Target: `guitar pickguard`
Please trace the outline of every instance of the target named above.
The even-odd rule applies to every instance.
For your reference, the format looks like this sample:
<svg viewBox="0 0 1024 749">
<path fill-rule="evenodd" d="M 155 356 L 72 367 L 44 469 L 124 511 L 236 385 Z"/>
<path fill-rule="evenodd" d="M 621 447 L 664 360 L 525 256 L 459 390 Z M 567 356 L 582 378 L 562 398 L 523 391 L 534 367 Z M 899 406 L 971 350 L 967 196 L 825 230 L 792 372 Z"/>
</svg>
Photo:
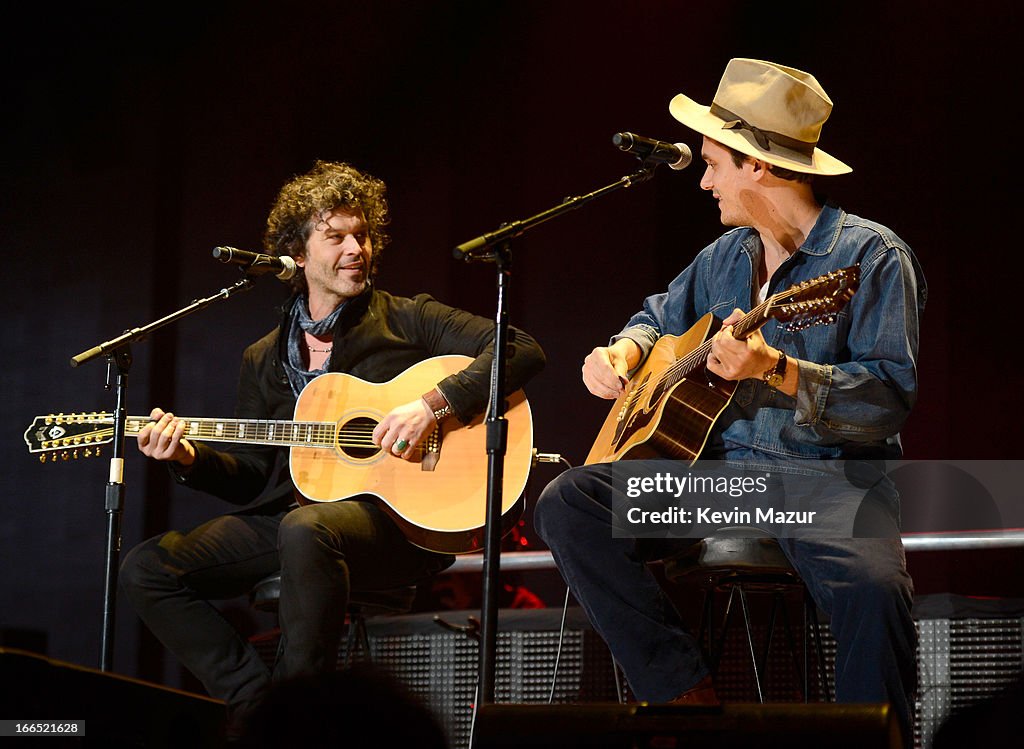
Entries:
<svg viewBox="0 0 1024 749">
<path fill-rule="evenodd" d="M 649 374 L 635 387 L 630 389 L 626 396 L 620 409 L 616 427 L 612 442 L 613 449 L 617 451 L 639 431 L 646 428 L 657 415 L 656 407 L 652 407 L 652 399 L 644 399 L 644 391 L 650 379 Z"/>
</svg>

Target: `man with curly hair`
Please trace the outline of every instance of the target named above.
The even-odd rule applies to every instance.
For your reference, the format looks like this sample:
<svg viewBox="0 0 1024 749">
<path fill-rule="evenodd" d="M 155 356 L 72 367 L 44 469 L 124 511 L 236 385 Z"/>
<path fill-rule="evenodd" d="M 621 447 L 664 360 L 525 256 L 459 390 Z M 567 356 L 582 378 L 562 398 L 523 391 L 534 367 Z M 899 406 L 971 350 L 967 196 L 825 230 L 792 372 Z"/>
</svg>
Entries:
<svg viewBox="0 0 1024 749">
<path fill-rule="evenodd" d="M 184 421 L 157 407 L 137 440 L 142 454 L 166 463 L 177 482 L 246 507 L 184 531 L 172 531 L 143 542 L 125 556 L 120 579 L 125 593 L 151 631 L 229 710 L 229 729 L 239 729 L 273 682 L 334 670 L 349 591 L 381 590 L 414 584 L 452 564 L 453 557 L 414 545 L 379 504 L 362 495 L 342 501 L 298 504 L 283 447 L 234 445 L 222 451 L 186 436 Z M 264 243 L 267 253 L 294 258 L 298 271 L 279 326 L 246 349 L 241 367 L 236 413 L 240 419 L 291 420 L 300 394 L 314 378 L 328 372 L 343 372 L 368 382 L 387 383 L 416 363 L 435 356 L 457 354 L 472 357 L 471 363 L 413 400 L 393 408 L 374 427 L 371 442 L 391 460 L 416 460 L 418 448 L 447 417 L 466 424 L 485 409 L 489 397 L 494 322 L 443 304 L 424 294 L 405 299 L 378 289 L 371 281 L 386 240 L 388 210 L 383 182 L 346 164 L 318 161 L 312 170 L 289 181 L 281 190 L 268 217 Z M 276 666 L 269 670 L 250 643 L 221 615 L 213 602 L 246 594 L 256 583 L 280 570 L 279 621 L 283 638 Z M 536 341 L 521 331 L 512 329 L 506 383 L 509 392 L 519 389 L 544 366 L 544 356 Z"/>
</svg>

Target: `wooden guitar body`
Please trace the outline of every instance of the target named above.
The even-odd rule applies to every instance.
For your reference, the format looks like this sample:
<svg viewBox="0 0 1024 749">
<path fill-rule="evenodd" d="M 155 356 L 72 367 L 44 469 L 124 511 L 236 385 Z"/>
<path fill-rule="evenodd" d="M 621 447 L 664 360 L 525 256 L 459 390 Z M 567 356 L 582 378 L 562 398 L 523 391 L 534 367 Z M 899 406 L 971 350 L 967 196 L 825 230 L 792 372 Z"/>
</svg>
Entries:
<svg viewBox="0 0 1024 749">
<path fill-rule="evenodd" d="M 589 464 L 627 459 L 668 458 L 694 462 L 703 448 L 712 426 L 731 399 L 736 383 L 723 380 L 700 366 L 673 384 L 666 384 L 664 374 L 711 337 L 720 328 L 720 323 L 710 312 L 681 336 L 665 335 L 658 340 L 643 364 L 632 377 L 627 388 L 610 411 L 585 462 Z"/>
<path fill-rule="evenodd" d="M 711 313 L 707 313 L 681 336 L 665 335 L 658 339 L 646 359 L 636 371 L 608 414 L 585 461 L 590 464 L 630 459 L 668 459 L 696 461 L 704 448 L 713 426 L 732 398 L 737 383 L 723 380 L 707 370 L 705 364 L 710 351 L 711 339 L 722 325 Z M 797 284 L 766 299 L 732 325 L 733 337 L 745 340 L 770 319 L 792 324 L 792 329 L 832 323 L 835 312 L 843 307 L 855 293 L 859 283 L 859 266 L 849 266 Z"/>
<path fill-rule="evenodd" d="M 345 374 L 327 374 L 317 377 L 303 390 L 296 405 L 295 422 L 337 423 L 340 437 L 332 448 L 294 446 L 290 450 L 290 468 L 293 481 L 304 499 L 311 502 L 334 501 L 359 495 L 371 495 L 400 526 L 411 542 L 428 549 L 458 553 L 481 549 L 487 502 L 487 476 L 486 427 L 482 414 L 465 426 L 451 418 L 429 437 L 417 461 L 398 460 L 353 435 L 368 434 L 393 407 L 415 400 L 441 380 L 467 366 L 469 358 L 458 356 L 439 356 L 415 364 L 387 383 L 370 383 Z M 533 436 L 530 409 L 523 391 L 518 391 L 507 398 L 508 442 L 503 474 L 502 529 L 505 533 L 520 519 L 524 503 L 520 500 L 532 465 Z"/>
</svg>

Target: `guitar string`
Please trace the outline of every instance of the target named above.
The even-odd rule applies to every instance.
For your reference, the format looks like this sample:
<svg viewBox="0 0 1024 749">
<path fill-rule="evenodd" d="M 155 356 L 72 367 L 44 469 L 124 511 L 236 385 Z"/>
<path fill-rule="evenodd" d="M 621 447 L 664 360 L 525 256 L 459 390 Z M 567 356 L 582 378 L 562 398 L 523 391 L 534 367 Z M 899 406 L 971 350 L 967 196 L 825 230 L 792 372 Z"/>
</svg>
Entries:
<svg viewBox="0 0 1024 749">
<path fill-rule="evenodd" d="M 243 435 L 253 432 L 256 437 L 232 436 L 231 421 L 205 418 L 183 420 L 189 423 L 190 429 L 184 436 L 216 442 L 251 443 L 300 447 L 306 446 L 317 447 L 365 448 L 379 451 L 380 447 L 372 442 L 372 433 L 377 428 L 377 423 L 338 426 L 337 422 L 277 422 L 283 435 L 267 440 L 270 430 L 268 425 L 273 422 L 262 420 L 242 420 L 233 422 L 242 426 Z M 108 428 L 95 430 L 88 433 L 69 434 L 50 440 L 38 440 L 45 451 L 64 450 L 100 446 L 114 434 L 113 413 L 96 411 L 89 413 L 50 415 L 46 423 L 64 424 L 72 429 L 86 422 L 97 422 L 110 424 Z M 128 434 L 137 434 L 142 429 L 137 425 L 148 423 L 150 418 L 128 416 L 127 423 L 136 425 L 134 431 L 130 428 L 126 430 Z M 302 435 L 309 435 L 309 440 L 292 440 L 287 437 L 295 433 L 296 426 Z M 429 446 L 419 445 L 414 448 L 418 453 L 430 450 Z M 216 424 L 224 424 L 226 428 L 216 429 Z"/>
<path fill-rule="evenodd" d="M 314 438 L 312 444 L 328 447 L 336 445 L 344 447 L 378 447 L 372 441 L 373 426 L 355 426 L 343 427 L 336 432 L 332 424 L 314 423 Z M 224 432 L 211 427 L 212 422 L 200 424 L 200 429 L 188 435 L 199 439 L 207 438 L 212 441 L 247 442 L 266 438 L 266 430 L 263 438 L 259 438 L 259 428 L 257 428 L 257 438 L 225 438 Z M 115 429 L 112 427 L 83 434 L 74 435 L 73 439 L 82 439 L 87 438 L 100 439 L 112 436 Z M 301 446 L 306 443 L 284 438 L 270 441 L 267 444 L 290 444 Z M 88 443 L 61 445 L 58 449 L 89 446 Z M 344 438 L 334 441 L 335 434 Z M 302 422 L 290 422 L 294 425 Z"/>
<path fill-rule="evenodd" d="M 653 384 L 659 386 L 666 384 L 673 385 L 691 373 L 701 362 L 705 361 L 711 349 L 711 340 L 709 339 L 670 365 Z M 734 330 L 738 330 L 742 333 L 746 331 L 746 325 L 755 318 L 761 315 L 775 297 L 771 297 L 754 308 L 734 325 Z M 633 392 L 634 397 L 638 397 L 644 393 L 651 382 L 647 381 L 639 385 Z"/>
</svg>

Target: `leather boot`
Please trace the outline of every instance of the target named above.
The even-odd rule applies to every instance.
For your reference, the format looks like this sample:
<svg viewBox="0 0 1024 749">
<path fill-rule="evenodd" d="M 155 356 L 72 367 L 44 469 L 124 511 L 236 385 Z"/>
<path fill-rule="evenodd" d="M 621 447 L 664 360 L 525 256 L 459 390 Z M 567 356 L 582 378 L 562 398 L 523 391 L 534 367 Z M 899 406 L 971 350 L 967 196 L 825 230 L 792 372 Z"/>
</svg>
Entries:
<svg viewBox="0 0 1024 749">
<path fill-rule="evenodd" d="M 716 694 L 711 676 L 709 675 L 703 678 L 693 687 L 685 691 L 676 697 L 670 700 L 668 704 L 677 705 L 720 705 L 721 703 Z"/>
</svg>

